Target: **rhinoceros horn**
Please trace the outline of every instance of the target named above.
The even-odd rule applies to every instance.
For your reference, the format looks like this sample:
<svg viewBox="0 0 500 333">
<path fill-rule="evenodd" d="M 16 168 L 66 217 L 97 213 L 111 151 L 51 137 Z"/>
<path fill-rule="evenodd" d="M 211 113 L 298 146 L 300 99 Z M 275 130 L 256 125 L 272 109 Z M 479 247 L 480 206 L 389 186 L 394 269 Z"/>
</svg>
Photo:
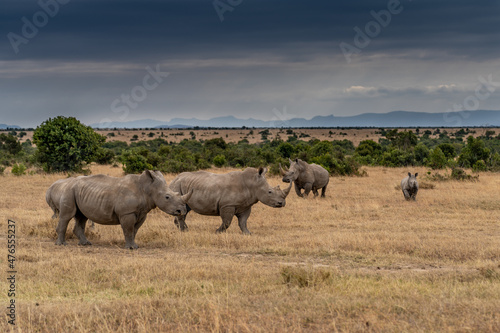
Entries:
<svg viewBox="0 0 500 333">
<path fill-rule="evenodd" d="M 189 200 L 193 193 L 193 189 L 192 189 L 186 194 L 181 196 L 181 200 L 185 203 L 187 203 L 188 199 Z"/>
<path fill-rule="evenodd" d="M 286 170 L 283 169 L 281 163 L 279 163 L 279 170 L 281 175 L 284 176 L 286 174 Z"/>
<path fill-rule="evenodd" d="M 290 182 L 290 183 L 287 189 L 284 189 L 283 192 L 285 195 L 286 198 L 290 192 L 293 182 Z"/>
</svg>

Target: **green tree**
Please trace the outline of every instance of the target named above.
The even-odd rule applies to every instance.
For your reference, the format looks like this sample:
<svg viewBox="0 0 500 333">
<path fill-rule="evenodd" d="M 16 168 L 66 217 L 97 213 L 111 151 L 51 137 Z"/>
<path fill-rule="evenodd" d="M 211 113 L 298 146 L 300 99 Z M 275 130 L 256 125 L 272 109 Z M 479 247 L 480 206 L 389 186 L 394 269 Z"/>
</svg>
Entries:
<svg viewBox="0 0 500 333">
<path fill-rule="evenodd" d="M 221 167 L 225 165 L 226 163 L 226 159 L 224 155 L 217 155 L 213 160 L 215 166 L 217 167 Z"/>
<path fill-rule="evenodd" d="M 10 134 L 6 134 L 8 135 L 2 133 L 1 135 L 0 133 L 0 150 L 7 152 L 12 155 L 16 155 L 17 154 L 22 150 L 22 146 L 19 142 L 16 137 Z"/>
<path fill-rule="evenodd" d="M 478 138 L 476 139 L 472 136 L 467 137 L 467 145 L 463 148 L 461 153 L 458 159 L 459 165 L 463 167 L 469 168 L 475 165 L 477 161 L 482 160 L 487 163 L 491 154 L 489 149 L 485 147 L 485 142 Z"/>
<path fill-rule="evenodd" d="M 277 149 L 279 154 L 284 158 L 292 158 L 290 157 L 294 154 L 295 150 L 294 146 L 291 143 L 287 142 L 284 142 L 280 143 Z"/>
<path fill-rule="evenodd" d="M 148 162 L 146 157 L 142 155 L 139 151 L 135 150 L 131 150 L 124 153 L 120 158 L 120 159 L 123 164 L 123 169 L 126 174 L 133 174 L 141 173 L 148 168 L 150 171 L 154 167 Z"/>
<path fill-rule="evenodd" d="M 422 143 L 420 143 L 416 145 L 414 149 L 414 153 L 415 159 L 417 163 L 422 165 L 425 164 L 430 152 L 428 147 Z"/>
<path fill-rule="evenodd" d="M 35 129 L 33 136 L 33 141 L 37 147 L 36 159 L 47 172 L 70 171 L 81 171 L 84 164 L 89 163 L 93 161 L 101 145 L 105 142 L 105 137 L 95 132 L 91 127 L 84 125 L 74 117 L 67 117 L 59 116 L 57 117 L 48 119 Z"/>
<path fill-rule="evenodd" d="M 441 169 L 445 167 L 447 163 L 447 159 L 445 155 L 442 150 L 438 147 L 436 147 L 436 148 L 432 150 L 429 156 L 428 161 L 428 166 L 429 166 L 433 169 Z"/>
<path fill-rule="evenodd" d="M 444 154 L 445 155 L 447 159 L 454 158 L 456 155 L 455 147 L 452 144 L 448 143 L 441 143 L 443 144 L 439 144 L 438 146 Z"/>
</svg>

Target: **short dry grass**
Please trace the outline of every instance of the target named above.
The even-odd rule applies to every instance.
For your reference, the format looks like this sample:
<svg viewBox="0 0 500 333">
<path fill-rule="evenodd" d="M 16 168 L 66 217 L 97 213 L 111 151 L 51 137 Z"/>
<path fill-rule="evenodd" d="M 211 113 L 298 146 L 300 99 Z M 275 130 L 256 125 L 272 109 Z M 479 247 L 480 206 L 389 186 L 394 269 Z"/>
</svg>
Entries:
<svg viewBox="0 0 500 333">
<path fill-rule="evenodd" d="M 120 226 L 98 226 L 87 231 L 94 246 L 80 247 L 69 226 L 67 247 L 55 247 L 55 221 L 43 195 L 51 183 L 65 175 L 37 175 L 17 177 L 8 174 L 0 178 L 1 270 L 7 272 L 6 251 L 7 218 L 17 222 L 17 324 L 13 329 L 4 318 L 0 322 L 0 331 L 39 332 L 146 332 L 164 331 L 263 332 L 456 332 L 500 332 L 500 175 L 491 173 L 480 173 L 479 182 L 435 182 L 421 179 L 430 186 L 420 190 L 416 202 L 406 202 L 396 186 L 408 171 L 426 173 L 425 169 L 406 169 L 366 168 L 369 177 L 331 179 L 326 199 L 313 198 L 301 199 L 292 191 L 285 208 L 275 209 L 259 204 L 255 205 L 248 225 L 253 235 L 242 236 L 235 220 L 225 235 L 214 234 L 221 219 L 189 213 L 187 220 L 190 230 L 182 234 L 174 227 L 173 218 L 157 210 L 153 211 L 137 235 L 138 251 L 123 250 L 124 241 Z M 1 278 L 0 283 L 2 309 L 8 302 L 6 278 Z M 92 173 L 123 174 L 120 168 L 94 167 Z M 279 178 L 269 177 L 271 185 L 280 184 Z M 168 182 L 175 176 L 166 174 Z"/>
</svg>

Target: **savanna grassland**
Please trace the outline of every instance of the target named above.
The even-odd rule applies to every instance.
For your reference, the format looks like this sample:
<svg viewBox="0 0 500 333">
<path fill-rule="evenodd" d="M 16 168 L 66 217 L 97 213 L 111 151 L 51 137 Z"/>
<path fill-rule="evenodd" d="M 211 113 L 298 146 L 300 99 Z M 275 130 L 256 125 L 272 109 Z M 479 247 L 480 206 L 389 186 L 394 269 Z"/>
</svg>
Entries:
<svg viewBox="0 0 500 333">
<path fill-rule="evenodd" d="M 178 143 L 185 139 L 191 139 L 193 133 L 197 140 L 208 140 L 221 137 L 227 142 L 231 142 L 236 143 L 241 140 L 245 139 L 252 144 L 258 143 L 262 141 L 260 133 L 264 128 L 230 129 L 223 129 L 120 129 L 96 130 L 96 132 L 107 137 L 107 141 L 123 141 L 127 142 L 138 141 L 145 141 L 157 138 L 162 138 L 170 142 Z M 384 137 L 378 128 L 292 128 L 291 131 L 297 135 L 300 139 L 307 140 L 313 138 L 329 141 L 346 139 L 352 142 L 356 147 L 362 140 L 373 140 L 377 142 L 379 139 Z M 286 140 L 289 134 L 286 133 L 286 129 L 276 128 L 268 128 L 269 134 L 268 139 L 271 140 L 280 138 Z M 473 133 L 466 134 L 476 137 L 483 136 L 489 129 L 499 133 L 500 128 L 485 127 L 483 128 L 472 128 Z M 19 139 L 22 142 L 33 139 L 33 131 L 27 130 L 26 135 Z M 441 128 L 440 130 L 452 133 L 458 128 Z M 426 130 L 430 130 L 435 131 L 435 128 L 419 128 L 422 133 Z M 411 130 L 415 132 L 417 128 L 405 128 L 405 130 Z M 438 133 L 430 136 L 432 138 L 439 137 Z"/>
<path fill-rule="evenodd" d="M 255 205 L 248 222 L 252 236 L 243 236 L 234 220 L 226 234 L 215 234 L 221 218 L 200 216 L 192 212 L 187 216 L 188 232 L 180 232 L 175 228 L 172 217 L 158 210 L 152 211 L 137 236 L 138 251 L 125 250 L 123 234 L 119 226 L 87 226 L 87 235 L 93 246 L 81 247 L 71 232 L 73 221 L 68 228 L 68 246 L 54 246 L 56 220 L 51 220 L 52 212 L 45 201 L 45 192 L 51 183 L 67 176 L 63 174 L 36 174 L 16 177 L 10 173 L 0 177 L 1 280 L 0 285 L 3 314 L 7 304 L 7 218 L 16 221 L 17 317 L 16 327 L 8 325 L 4 314 L 0 323 L 0 332 L 166 332 L 170 331 L 257 332 L 500 332 L 500 176 L 496 173 L 480 173 L 478 182 L 436 182 L 425 178 L 427 169 L 364 167 L 366 177 L 331 177 L 326 199 L 315 198 L 301 199 L 292 190 L 284 208 L 271 208 L 259 203 Z M 408 171 L 420 173 L 421 189 L 415 202 L 406 202 L 397 186 Z M 123 170 L 109 166 L 92 166 L 92 173 L 122 176 Z M 267 176 L 271 185 L 283 184 L 279 177 Z M 168 182 L 176 175 L 165 175 Z"/>
</svg>

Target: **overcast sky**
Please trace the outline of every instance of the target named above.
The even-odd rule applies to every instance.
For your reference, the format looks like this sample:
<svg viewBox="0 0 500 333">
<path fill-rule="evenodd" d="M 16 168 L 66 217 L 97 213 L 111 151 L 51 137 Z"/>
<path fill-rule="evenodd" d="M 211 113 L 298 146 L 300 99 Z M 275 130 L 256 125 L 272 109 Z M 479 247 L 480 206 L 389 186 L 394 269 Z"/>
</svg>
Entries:
<svg viewBox="0 0 500 333">
<path fill-rule="evenodd" d="M 383 0 L 336 1 L 328 0 L 134 0 L 2 0 L 0 6 L 0 123 L 34 128 L 48 118 L 60 115 L 76 117 L 87 124 L 109 121 L 128 121 L 148 118 L 166 121 L 176 117 L 205 119 L 230 115 L 242 118 L 270 119 L 297 117 L 310 118 L 316 115 L 345 116 L 371 112 L 387 112 L 396 110 L 443 112 L 463 106 L 467 109 L 500 109 L 500 1 L 480 0 Z"/>
</svg>

